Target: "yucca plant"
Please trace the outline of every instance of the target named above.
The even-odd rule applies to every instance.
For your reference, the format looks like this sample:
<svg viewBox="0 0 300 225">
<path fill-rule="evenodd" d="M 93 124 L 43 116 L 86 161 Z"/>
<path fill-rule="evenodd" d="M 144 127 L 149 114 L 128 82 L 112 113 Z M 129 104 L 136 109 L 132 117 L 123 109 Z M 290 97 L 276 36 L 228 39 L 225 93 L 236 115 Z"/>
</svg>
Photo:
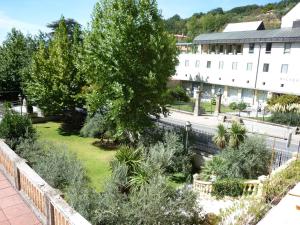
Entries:
<svg viewBox="0 0 300 225">
<path fill-rule="evenodd" d="M 223 149 L 227 146 L 229 138 L 228 135 L 228 133 L 224 125 L 223 124 L 219 124 L 217 128 L 217 133 L 213 138 L 214 143 L 221 149 Z"/>
<path fill-rule="evenodd" d="M 237 122 L 233 122 L 231 128 L 229 132 L 229 146 L 237 149 L 241 143 L 243 143 L 246 137 L 246 132 L 247 132 L 246 128 Z"/>
<path fill-rule="evenodd" d="M 122 146 L 120 150 L 116 153 L 115 158 L 115 160 L 111 162 L 112 169 L 114 169 L 114 165 L 117 163 L 125 164 L 127 166 L 128 170 L 128 176 L 132 176 L 136 171 L 138 171 L 142 161 L 142 152 L 138 149 L 133 149 L 127 146 Z"/>
</svg>

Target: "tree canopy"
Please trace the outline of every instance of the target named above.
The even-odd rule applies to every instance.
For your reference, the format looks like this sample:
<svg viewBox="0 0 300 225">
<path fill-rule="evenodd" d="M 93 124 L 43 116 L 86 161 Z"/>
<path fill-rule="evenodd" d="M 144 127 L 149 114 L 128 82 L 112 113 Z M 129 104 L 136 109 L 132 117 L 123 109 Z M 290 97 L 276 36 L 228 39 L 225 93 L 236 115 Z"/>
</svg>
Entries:
<svg viewBox="0 0 300 225">
<path fill-rule="evenodd" d="M 96 4 L 92 18 L 91 29 L 88 33 L 84 43 L 85 51 L 85 55 L 82 68 L 89 78 L 89 82 L 92 86 L 91 92 L 88 98 L 89 111 L 92 113 L 103 107 L 109 109 L 107 116 L 108 120 L 116 124 L 118 135 L 126 133 L 136 134 L 145 127 L 151 125 L 152 121 L 149 115 L 158 116 L 162 113 L 166 113 L 166 98 L 163 97 L 167 90 L 166 86 L 169 79 L 174 73 L 175 66 L 177 62 L 177 51 L 175 45 L 175 39 L 165 31 L 164 23 L 158 10 L 156 1 L 150 0 L 140 0 L 136 1 L 132 0 L 103 0 Z"/>
<path fill-rule="evenodd" d="M 30 63 L 31 59 L 34 49 L 34 43 L 31 37 L 26 37 L 19 31 L 13 28 L 9 34 L 8 34 L 7 38 L 3 43 L 2 47 L 0 47 L 0 92 L 5 93 L 9 95 L 9 93 L 16 96 L 21 93 L 22 79 L 24 73 L 26 69 Z"/>
<path fill-rule="evenodd" d="M 34 55 L 29 77 L 26 81 L 26 93 L 31 101 L 36 104 L 46 113 L 50 114 L 63 112 L 67 110 L 74 110 L 76 106 L 83 106 L 79 96 L 85 81 L 82 75 L 77 68 L 78 58 L 82 49 L 82 45 L 79 39 L 79 26 L 76 27 L 71 41 L 68 37 L 67 27 L 64 18 L 59 22 L 59 26 L 56 30 L 53 38 L 49 42 L 49 46 L 46 46 L 45 42 L 41 41 L 37 51 Z"/>
</svg>

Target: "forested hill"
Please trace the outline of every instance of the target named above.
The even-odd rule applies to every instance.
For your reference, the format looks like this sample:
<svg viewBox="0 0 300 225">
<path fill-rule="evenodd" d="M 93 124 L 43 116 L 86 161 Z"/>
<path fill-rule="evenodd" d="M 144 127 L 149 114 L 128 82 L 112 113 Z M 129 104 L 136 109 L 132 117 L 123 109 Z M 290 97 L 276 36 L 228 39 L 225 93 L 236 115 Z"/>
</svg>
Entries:
<svg viewBox="0 0 300 225">
<path fill-rule="evenodd" d="M 206 13 L 196 13 L 189 18 L 183 20 L 179 15 L 175 15 L 170 18 L 165 20 L 166 26 L 169 32 L 173 34 L 183 34 L 188 36 L 189 40 L 193 40 L 194 37 L 202 33 L 205 33 L 222 31 L 225 26 L 229 23 L 242 22 L 254 21 L 261 20 L 265 22 L 266 29 L 280 28 L 281 17 L 284 15 L 300 1 L 300 0 L 283 0 L 277 3 L 270 3 L 266 5 L 261 6 L 257 5 L 250 5 L 239 7 L 237 7 L 224 12 L 222 8 L 217 8 L 210 11 Z"/>
</svg>

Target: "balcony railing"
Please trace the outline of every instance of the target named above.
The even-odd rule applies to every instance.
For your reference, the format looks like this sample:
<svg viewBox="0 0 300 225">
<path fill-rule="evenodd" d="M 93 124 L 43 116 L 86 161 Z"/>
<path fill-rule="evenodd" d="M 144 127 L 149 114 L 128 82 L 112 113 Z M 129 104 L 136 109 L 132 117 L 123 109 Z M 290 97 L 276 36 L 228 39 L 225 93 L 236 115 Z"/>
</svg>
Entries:
<svg viewBox="0 0 300 225">
<path fill-rule="evenodd" d="M 68 205 L 65 200 L 61 197 L 60 192 L 50 186 L 30 167 L 26 164 L 25 160 L 20 157 L 1 140 L 0 141 L 0 168 L 5 174 L 11 183 L 24 199 L 31 207 L 36 214 L 45 225 L 91 225 L 88 221 Z"/>
</svg>

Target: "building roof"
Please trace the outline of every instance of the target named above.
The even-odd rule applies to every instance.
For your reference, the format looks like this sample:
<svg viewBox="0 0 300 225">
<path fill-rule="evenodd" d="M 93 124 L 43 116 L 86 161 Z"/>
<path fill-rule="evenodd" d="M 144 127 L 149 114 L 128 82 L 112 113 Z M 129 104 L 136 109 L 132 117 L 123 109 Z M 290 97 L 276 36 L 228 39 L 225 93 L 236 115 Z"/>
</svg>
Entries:
<svg viewBox="0 0 300 225">
<path fill-rule="evenodd" d="M 248 31 L 228 32 L 216 33 L 202 34 L 198 36 L 194 39 L 194 44 L 202 44 L 225 43 L 248 43 L 271 42 L 300 42 L 300 28 L 281 28 L 283 29 L 266 30 Z"/>
<path fill-rule="evenodd" d="M 259 30 L 263 30 L 265 29 L 263 21 L 254 21 L 252 22 L 233 23 L 229 23 L 226 27 L 223 32 L 227 32 L 244 31 Z"/>
<path fill-rule="evenodd" d="M 184 42 L 178 42 L 177 41 L 176 46 L 190 46 L 194 44 L 192 43 L 188 42 L 190 43 Z"/>
</svg>

